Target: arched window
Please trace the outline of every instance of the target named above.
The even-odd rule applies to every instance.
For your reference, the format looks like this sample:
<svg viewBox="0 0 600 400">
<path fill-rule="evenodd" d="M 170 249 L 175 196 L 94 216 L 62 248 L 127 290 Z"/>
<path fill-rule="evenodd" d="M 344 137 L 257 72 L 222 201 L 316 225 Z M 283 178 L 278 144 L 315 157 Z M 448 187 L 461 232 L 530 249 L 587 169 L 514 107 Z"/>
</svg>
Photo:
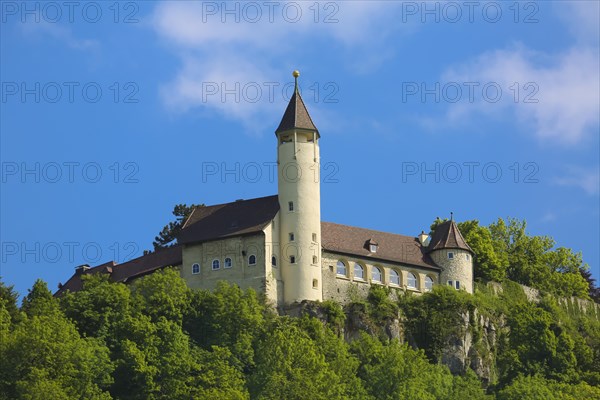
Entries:
<svg viewBox="0 0 600 400">
<path fill-rule="evenodd" d="M 428 291 L 432 290 L 433 284 L 433 280 L 430 276 L 426 276 L 425 281 L 425 287 L 426 291 Z"/>
<path fill-rule="evenodd" d="M 342 261 L 338 261 L 337 264 L 337 275 L 346 276 L 347 276 L 347 271 L 346 264 Z"/>
<path fill-rule="evenodd" d="M 390 284 L 399 286 L 400 284 L 400 278 L 399 273 L 395 270 L 391 269 L 390 272 Z"/>
<path fill-rule="evenodd" d="M 408 287 L 413 289 L 417 289 L 417 279 L 415 275 L 413 273 L 409 272 L 408 271 L 407 278 L 407 285 Z"/>
<path fill-rule="evenodd" d="M 277 260 L 275 256 L 272 256 L 272 266 L 276 267 L 277 265 Z"/>
<path fill-rule="evenodd" d="M 200 272 L 200 265 L 198 263 L 194 263 L 192 266 L 192 274 L 199 274 Z"/>
<path fill-rule="evenodd" d="M 248 264 L 251 265 L 255 265 L 256 263 L 256 256 L 254 255 L 250 255 L 248 259 Z"/>
<path fill-rule="evenodd" d="M 364 267 L 358 263 L 355 263 L 354 266 L 354 275 L 355 279 L 362 280 L 364 280 Z"/>
<path fill-rule="evenodd" d="M 374 266 L 372 269 L 372 281 L 375 282 L 381 283 L 382 281 L 382 277 L 381 270 L 377 267 Z"/>
<path fill-rule="evenodd" d="M 214 270 L 218 270 L 220 267 L 220 261 L 218 259 L 214 259 L 216 260 L 213 260 L 212 265 L 212 269 Z"/>
<path fill-rule="evenodd" d="M 232 266 L 232 259 L 228 257 L 229 258 L 225 258 L 224 263 L 224 268 L 231 268 Z"/>
</svg>

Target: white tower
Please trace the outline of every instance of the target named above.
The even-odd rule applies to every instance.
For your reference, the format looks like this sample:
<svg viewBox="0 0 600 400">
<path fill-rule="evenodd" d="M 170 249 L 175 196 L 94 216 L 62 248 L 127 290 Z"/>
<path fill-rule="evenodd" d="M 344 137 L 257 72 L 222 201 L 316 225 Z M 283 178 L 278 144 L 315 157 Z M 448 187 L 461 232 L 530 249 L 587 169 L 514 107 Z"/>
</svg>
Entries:
<svg viewBox="0 0 600 400">
<path fill-rule="evenodd" d="M 295 89 L 278 128 L 275 133 L 278 141 L 278 193 L 280 208 L 280 223 L 279 227 L 282 276 L 283 284 L 283 299 L 286 304 L 307 300 L 322 301 L 321 254 L 320 177 L 319 133 L 307 111 L 298 89 L 298 71 L 294 71 Z"/>
</svg>

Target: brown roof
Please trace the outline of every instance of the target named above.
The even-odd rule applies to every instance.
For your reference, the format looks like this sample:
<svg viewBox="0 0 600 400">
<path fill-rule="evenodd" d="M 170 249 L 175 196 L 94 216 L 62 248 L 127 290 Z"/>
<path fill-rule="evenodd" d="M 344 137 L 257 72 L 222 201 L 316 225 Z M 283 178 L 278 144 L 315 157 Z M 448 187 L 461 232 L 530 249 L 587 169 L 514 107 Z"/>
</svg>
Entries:
<svg viewBox="0 0 600 400">
<path fill-rule="evenodd" d="M 472 249 L 467 244 L 454 221 L 450 220 L 442 223 L 438 225 L 434 232 L 427 248 L 427 252 L 440 249 L 461 249 L 469 251 L 473 253 Z"/>
<path fill-rule="evenodd" d="M 377 260 L 382 260 L 423 267 L 440 269 L 425 252 L 417 238 L 413 237 L 377 231 L 361 228 L 325 222 L 321 222 L 322 248 L 328 251 L 370 258 Z M 371 253 L 366 245 L 369 240 L 372 240 L 378 244 L 377 253 Z"/>
<path fill-rule="evenodd" d="M 285 111 L 282 119 L 276 131 L 276 134 L 285 131 L 297 128 L 298 129 L 304 129 L 316 131 L 318 135 L 318 130 L 314 124 L 310 116 L 299 92 L 296 86 L 295 91 Z"/>
<path fill-rule="evenodd" d="M 192 243 L 220 239 L 228 237 L 260 232 L 276 215 L 279 209 L 278 195 L 246 200 L 239 200 L 234 202 L 210 206 L 196 207 L 186 222 L 177 238 L 180 244 Z"/>
<path fill-rule="evenodd" d="M 59 289 L 55 295 L 60 295 L 68 291 L 80 291 L 83 287 L 81 276 L 98 273 L 106 273 L 110 274 L 110 280 L 116 282 L 122 282 L 145 275 L 149 273 L 168 266 L 182 265 L 182 246 L 179 245 L 156 251 L 121 264 L 116 264 L 112 261 L 100 265 L 86 270 L 79 270 L 63 285 Z"/>
</svg>

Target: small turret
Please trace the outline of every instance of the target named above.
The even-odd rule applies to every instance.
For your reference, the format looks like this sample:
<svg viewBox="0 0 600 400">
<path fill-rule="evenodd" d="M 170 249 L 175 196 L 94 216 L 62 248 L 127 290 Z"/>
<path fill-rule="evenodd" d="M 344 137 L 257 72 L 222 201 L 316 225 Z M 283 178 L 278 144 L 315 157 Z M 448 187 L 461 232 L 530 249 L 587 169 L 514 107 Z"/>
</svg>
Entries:
<svg viewBox="0 0 600 400">
<path fill-rule="evenodd" d="M 427 251 L 430 255 L 434 262 L 442 268 L 440 276 L 440 283 L 450 285 L 458 289 L 463 289 L 470 293 L 473 293 L 473 252 L 466 242 L 453 219 L 453 216 L 451 212 L 451 219 L 438 225 L 427 247 Z"/>
</svg>

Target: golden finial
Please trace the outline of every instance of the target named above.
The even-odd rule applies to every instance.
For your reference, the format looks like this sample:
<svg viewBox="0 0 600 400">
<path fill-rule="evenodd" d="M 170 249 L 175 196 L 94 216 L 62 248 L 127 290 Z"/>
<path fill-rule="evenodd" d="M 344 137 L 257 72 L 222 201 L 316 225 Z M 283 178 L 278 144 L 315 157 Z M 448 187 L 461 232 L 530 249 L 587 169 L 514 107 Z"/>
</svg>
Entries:
<svg viewBox="0 0 600 400">
<path fill-rule="evenodd" d="M 300 76 L 300 72 L 298 70 L 294 70 L 292 74 L 295 79 L 295 86 L 294 88 L 295 92 L 298 92 L 298 77 Z"/>
</svg>

